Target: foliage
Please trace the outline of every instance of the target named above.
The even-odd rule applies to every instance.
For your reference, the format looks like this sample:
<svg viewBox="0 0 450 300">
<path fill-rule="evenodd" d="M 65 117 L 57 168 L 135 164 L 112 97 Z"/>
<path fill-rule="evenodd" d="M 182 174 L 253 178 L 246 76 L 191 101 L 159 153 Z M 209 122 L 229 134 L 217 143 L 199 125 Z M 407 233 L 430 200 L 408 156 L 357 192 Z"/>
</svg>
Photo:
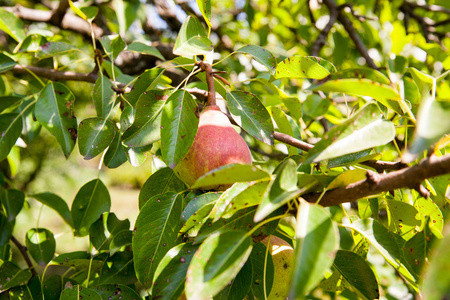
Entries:
<svg viewBox="0 0 450 300">
<path fill-rule="evenodd" d="M 38 3 L 23 0 L 14 6 L 10 1 L 0 1 L 0 160 L 0 299 L 177 299 L 184 294 L 189 299 L 262 299 L 269 297 L 275 273 L 271 255 L 262 240 L 271 234 L 285 239 L 294 249 L 292 272 L 284 280 L 291 282 L 290 299 L 363 299 L 423 297 L 440 300 L 450 295 L 447 269 L 449 234 L 447 220 L 449 201 L 450 82 L 445 71 L 450 69 L 449 4 L 443 0 L 430 0 L 425 6 L 406 1 L 321 1 L 177 1 L 169 8 L 169 1 L 45 1 Z M 206 174 L 189 188 L 171 170 L 181 161 L 191 145 L 197 132 L 198 112 L 213 89 L 217 92 L 218 102 L 252 150 L 253 165 L 227 165 Z M 120 170 L 114 176 L 130 177 L 151 164 L 148 179 L 134 182 L 141 190 L 130 205 L 140 209 L 137 218 L 120 220 L 111 207 L 114 180 L 105 179 L 110 169 Z M 71 229 L 68 249 L 87 238 L 90 244 L 82 251 L 59 251 L 59 233 L 39 225 L 49 212 L 24 222 L 36 202 L 55 211 L 60 222 Z M 52 190 L 35 179 L 42 173 L 48 182 L 71 181 L 57 171 L 75 167 L 77 190 L 73 195 Z M 205 191 L 202 187 L 233 184 L 226 191 Z M 206 75 L 199 66 L 200 61 L 212 66 L 216 72 Z M 99 169 L 86 175 L 83 171 L 90 162 Z M 57 170 L 61 157 L 68 158 Z M 72 160 L 78 154 L 86 161 Z"/>
</svg>

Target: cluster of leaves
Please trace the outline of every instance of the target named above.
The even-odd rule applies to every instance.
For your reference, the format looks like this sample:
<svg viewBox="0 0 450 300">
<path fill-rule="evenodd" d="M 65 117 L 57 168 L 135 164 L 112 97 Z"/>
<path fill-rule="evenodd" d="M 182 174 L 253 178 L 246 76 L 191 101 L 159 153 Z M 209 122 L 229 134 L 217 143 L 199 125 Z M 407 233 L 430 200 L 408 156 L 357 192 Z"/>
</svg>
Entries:
<svg viewBox="0 0 450 300">
<path fill-rule="evenodd" d="M 435 239 L 444 239 L 441 248 L 449 242 L 445 234 L 443 212 L 448 204 L 448 176 L 427 181 L 427 185 L 433 192 L 428 199 L 414 190 L 404 189 L 359 200 L 357 210 L 350 215 L 343 206 L 325 207 L 300 200 L 305 193 L 323 193 L 364 179 L 367 168 L 362 163 L 376 159 L 393 160 L 401 155 L 408 163 L 422 157 L 431 146 L 437 155 L 447 154 L 450 108 L 445 98 L 449 89 L 444 74 L 434 77 L 409 66 L 402 55 L 390 60 L 384 72 L 360 67 L 338 68 L 330 60 L 304 55 L 277 58 L 270 50 L 257 45 L 245 45 L 233 53 L 254 59 L 254 65 L 265 69 L 240 90 L 230 88 L 215 80 L 215 90 L 225 101 L 228 111 L 253 149 L 254 165 L 227 165 L 204 175 L 192 187 L 186 187 L 171 169 L 183 159 L 194 139 L 198 122 L 196 114 L 201 98 L 192 88 L 206 89 L 205 76 L 195 65 L 199 57 L 216 67 L 233 65 L 233 57 L 215 64 L 211 59 L 214 45 L 211 39 L 211 1 L 197 1 L 207 28 L 196 17 L 186 17 L 172 51 L 179 57 L 134 77 L 122 73 L 114 64 L 121 52 L 130 51 L 162 57 L 156 48 L 140 42 L 126 43 L 119 34 L 100 37 L 104 60 L 96 56 L 89 59 L 99 67 L 91 95 L 95 113 L 79 121 L 74 112 L 75 96 L 66 84 L 40 78 L 28 69 L 34 77 L 25 93 L 7 90 L 10 71 L 30 63 L 53 64 L 59 57 L 76 53 L 80 50 L 69 42 L 27 32 L 23 23 L 13 13 L 0 9 L 0 27 L 16 43 L 15 50 L 0 53 L 0 71 L 6 75 L 2 77 L 0 158 L 14 167 L 18 141 L 30 144 L 39 140 L 42 126 L 55 137 L 65 156 L 69 157 L 78 142 L 78 151 L 86 160 L 101 157 L 100 163 L 109 168 L 117 168 L 126 163 L 138 166 L 150 157 L 163 160 L 165 166 L 154 172 L 141 189 L 138 202 L 140 211 L 132 231 L 129 220 L 119 220 L 112 211 L 109 190 L 99 177 L 81 186 L 70 209 L 65 201 L 53 193 L 29 194 L 14 188 L 14 181 L 6 174 L 2 177 L 0 226 L 0 299 L 130 299 L 140 299 L 142 290 L 149 299 L 176 299 L 184 293 L 188 299 L 266 299 L 275 281 L 271 257 L 260 238 L 275 234 L 290 242 L 295 250 L 293 269 L 289 294 L 294 299 L 340 293 L 343 297 L 375 299 L 387 291 L 383 276 L 373 257 L 383 257 L 399 275 L 413 294 L 422 291 L 438 299 L 448 292 L 448 286 L 433 286 L 435 277 L 449 278 L 439 263 L 449 256 L 438 248 L 425 279 L 421 279 L 430 255 L 429 250 Z M 15 220 L 30 197 L 57 211 L 78 237 L 88 236 L 92 249 L 88 252 L 56 253 L 55 237 L 49 229 L 34 227 L 28 230 L 25 238 L 28 254 L 37 264 L 54 271 L 55 275 L 36 274 L 31 265 L 19 268 L 12 255 L 11 243 L 19 244 L 13 235 Z M 321 138 L 310 151 L 304 152 L 289 144 L 285 150 L 274 138 L 275 131 L 300 139 Z M 77 7 L 70 1 L 72 11 L 92 25 L 99 12 L 95 6 Z M 173 66 L 190 72 L 181 84 L 174 87 L 164 72 Z M 233 186 L 223 192 L 201 191 L 212 184 Z M 292 87 L 301 84 L 303 92 L 292 93 Z M 281 159 L 267 158 L 281 153 Z M 320 118 L 328 125 L 321 127 Z M 252 26 L 261 20 L 253 19 Z M 408 148 L 400 150 L 400 143 Z M 265 31 L 259 30 L 262 39 Z"/>
</svg>

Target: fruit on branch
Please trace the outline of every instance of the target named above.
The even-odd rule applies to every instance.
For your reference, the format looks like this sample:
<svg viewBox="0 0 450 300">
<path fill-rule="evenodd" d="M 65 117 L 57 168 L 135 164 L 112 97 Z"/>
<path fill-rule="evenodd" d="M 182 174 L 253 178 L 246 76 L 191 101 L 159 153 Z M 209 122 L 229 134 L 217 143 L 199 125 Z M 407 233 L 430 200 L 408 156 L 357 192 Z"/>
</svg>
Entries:
<svg viewBox="0 0 450 300">
<path fill-rule="evenodd" d="M 289 293 L 291 280 L 292 270 L 294 262 L 294 250 L 289 243 L 282 239 L 276 236 L 271 235 L 270 238 L 270 245 L 269 242 L 269 237 L 267 237 L 261 241 L 269 248 L 269 253 L 271 253 L 274 266 L 274 279 L 273 283 L 272 288 L 268 297 L 269 300 L 287 299 Z"/>
<path fill-rule="evenodd" d="M 196 180 L 207 172 L 224 165 L 236 163 L 243 164 L 252 164 L 252 158 L 249 148 L 244 140 L 233 127 L 227 116 L 221 112 L 217 105 L 210 106 L 206 106 L 200 114 L 199 121 L 198 130 L 193 143 L 185 157 L 174 169 L 178 177 L 189 186 L 193 185 Z M 204 188 L 206 189 L 225 189 L 228 187 L 220 186 Z"/>
</svg>

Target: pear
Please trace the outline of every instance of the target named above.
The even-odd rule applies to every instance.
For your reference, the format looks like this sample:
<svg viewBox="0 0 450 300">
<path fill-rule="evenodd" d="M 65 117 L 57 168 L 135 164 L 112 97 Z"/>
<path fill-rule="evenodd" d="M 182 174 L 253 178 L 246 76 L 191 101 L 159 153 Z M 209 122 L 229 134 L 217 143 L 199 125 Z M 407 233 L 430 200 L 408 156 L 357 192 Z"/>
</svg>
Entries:
<svg viewBox="0 0 450 300">
<path fill-rule="evenodd" d="M 233 127 L 227 116 L 221 112 L 217 105 L 206 106 L 200 114 L 199 119 L 198 130 L 193 142 L 186 155 L 183 159 L 174 169 L 177 176 L 185 183 L 189 186 L 193 185 L 197 179 L 206 173 L 214 169 L 224 165 L 237 163 L 242 164 L 252 164 L 252 158 L 249 148 L 244 140 Z M 211 189 L 222 190 L 228 188 L 224 186 L 206 187 L 205 189 Z"/>
<path fill-rule="evenodd" d="M 269 238 L 267 237 L 261 241 L 268 247 L 269 247 L 269 251 L 272 256 L 274 267 L 274 279 L 273 283 L 272 288 L 268 296 L 268 300 L 282 300 L 287 299 L 289 293 L 291 282 L 290 278 L 293 270 L 294 258 L 294 250 L 289 243 L 282 239 L 276 236 L 272 235 L 270 238 L 270 245 L 269 242 Z"/>
</svg>

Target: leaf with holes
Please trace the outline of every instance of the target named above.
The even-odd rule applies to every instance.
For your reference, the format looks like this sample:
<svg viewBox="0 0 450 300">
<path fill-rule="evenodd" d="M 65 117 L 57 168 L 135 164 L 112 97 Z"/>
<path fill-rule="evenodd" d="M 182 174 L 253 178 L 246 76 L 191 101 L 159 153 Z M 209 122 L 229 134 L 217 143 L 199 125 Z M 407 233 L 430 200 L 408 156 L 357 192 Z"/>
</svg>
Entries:
<svg viewBox="0 0 450 300">
<path fill-rule="evenodd" d="M 73 223 L 74 233 L 75 236 L 84 236 L 88 235 L 90 226 L 105 212 L 110 211 L 111 201 L 108 190 L 104 184 L 100 179 L 95 179 L 82 186 L 76 195 L 71 208 L 71 214 Z"/>
<path fill-rule="evenodd" d="M 50 230 L 42 228 L 30 228 L 26 234 L 26 245 L 28 250 L 33 258 L 39 265 L 43 266 L 52 260 L 55 253 L 56 245 L 55 239 L 53 234 Z"/>
<path fill-rule="evenodd" d="M 48 130 L 55 136 L 63 151 L 66 157 L 69 157 L 77 139 L 77 121 L 73 113 L 73 107 L 75 98 L 71 91 L 63 84 L 50 82 L 43 89 L 40 94 L 35 107 L 35 115 L 37 120 Z"/>
<path fill-rule="evenodd" d="M 275 73 L 277 65 L 277 61 L 275 57 L 271 52 L 267 50 L 262 47 L 255 45 L 248 45 L 238 49 L 236 52 L 238 53 L 242 53 L 252 55 L 255 60 L 259 63 L 265 66 L 272 75 L 275 75 Z"/>
<path fill-rule="evenodd" d="M 274 130 L 272 121 L 270 115 L 267 110 L 257 97 L 250 93 L 242 91 L 227 92 L 227 99 L 228 107 L 235 121 L 247 132 L 257 139 L 270 145 L 273 145 L 273 132 Z"/>
<path fill-rule="evenodd" d="M 185 290 L 187 299 L 207 299 L 219 293 L 239 272 L 242 266 L 247 260 L 252 250 L 253 244 L 251 237 L 246 235 L 245 231 L 227 231 L 214 233 L 207 238 L 200 246 L 194 255 L 187 271 L 186 286 Z"/>
<path fill-rule="evenodd" d="M 136 274 L 140 282 L 147 288 L 151 287 L 153 282 L 154 273 L 160 261 L 169 250 L 176 245 L 176 240 L 181 226 L 180 222 L 183 200 L 182 196 L 172 192 L 167 193 L 150 198 L 141 209 L 136 221 L 135 230 L 132 245 L 133 249 Z"/>
<path fill-rule="evenodd" d="M 177 90 L 167 99 L 163 109 L 161 120 L 161 151 L 163 159 L 169 167 L 174 168 L 185 156 L 193 142 L 196 134 L 199 120 L 196 114 L 197 104 L 191 95 L 187 92 L 183 90 Z"/>
</svg>

